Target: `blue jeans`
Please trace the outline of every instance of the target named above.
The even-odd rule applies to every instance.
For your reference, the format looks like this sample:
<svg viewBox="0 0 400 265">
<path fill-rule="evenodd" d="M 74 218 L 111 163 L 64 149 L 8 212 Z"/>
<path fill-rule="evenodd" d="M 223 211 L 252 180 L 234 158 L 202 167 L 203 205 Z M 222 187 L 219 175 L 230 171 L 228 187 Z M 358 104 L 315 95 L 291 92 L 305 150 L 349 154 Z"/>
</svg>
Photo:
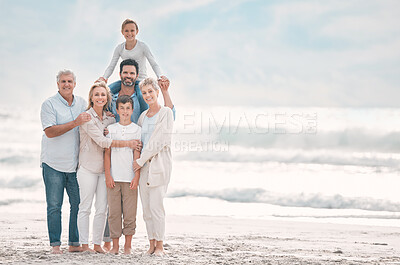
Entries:
<svg viewBox="0 0 400 265">
<path fill-rule="evenodd" d="M 64 188 L 65 188 L 69 197 L 70 209 L 69 232 L 69 246 L 79 246 L 79 235 L 77 225 L 77 216 L 79 209 L 80 198 L 79 193 L 79 188 L 76 176 L 76 172 L 72 173 L 68 173 L 57 171 L 46 164 L 42 162 L 42 171 L 46 194 L 47 212 L 47 221 L 49 237 L 51 246 L 60 246 L 61 242 L 60 240 L 62 228 L 61 212 L 64 194 Z"/>
<path fill-rule="evenodd" d="M 108 220 L 109 214 L 109 210 L 107 210 L 107 213 L 106 224 L 103 236 L 103 241 L 106 242 L 110 242 L 113 240 L 110 237 L 109 224 Z"/>
<path fill-rule="evenodd" d="M 110 90 L 112 95 L 118 93 L 121 89 L 121 81 L 117 81 L 112 83 L 109 85 Z M 139 81 L 136 81 L 135 84 L 135 90 L 139 90 L 140 89 L 139 86 Z"/>
</svg>

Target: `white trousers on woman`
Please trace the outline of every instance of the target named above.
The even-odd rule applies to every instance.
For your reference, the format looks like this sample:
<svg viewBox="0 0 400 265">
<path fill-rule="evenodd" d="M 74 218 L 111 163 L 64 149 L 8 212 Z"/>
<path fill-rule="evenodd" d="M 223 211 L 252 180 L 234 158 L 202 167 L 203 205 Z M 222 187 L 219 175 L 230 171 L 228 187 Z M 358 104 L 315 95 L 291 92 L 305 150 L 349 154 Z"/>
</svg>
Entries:
<svg viewBox="0 0 400 265">
<path fill-rule="evenodd" d="M 165 233 L 165 212 L 163 202 L 167 189 L 168 185 L 164 185 L 153 187 L 148 187 L 147 184 L 149 169 L 148 163 L 147 162 L 141 170 L 141 174 L 139 182 L 139 191 L 142 204 L 143 212 L 143 218 L 145 222 L 148 236 L 148 240 L 164 241 Z"/>
<path fill-rule="evenodd" d="M 77 219 L 80 244 L 89 244 L 89 217 L 91 213 L 92 204 L 94 196 L 96 195 L 95 208 L 95 213 L 93 221 L 93 236 L 92 240 L 94 244 L 100 245 L 102 241 L 105 226 L 107 213 L 107 192 L 104 173 L 93 173 L 81 166 L 77 172 L 77 178 L 79 186 L 80 198 L 79 210 Z"/>
</svg>

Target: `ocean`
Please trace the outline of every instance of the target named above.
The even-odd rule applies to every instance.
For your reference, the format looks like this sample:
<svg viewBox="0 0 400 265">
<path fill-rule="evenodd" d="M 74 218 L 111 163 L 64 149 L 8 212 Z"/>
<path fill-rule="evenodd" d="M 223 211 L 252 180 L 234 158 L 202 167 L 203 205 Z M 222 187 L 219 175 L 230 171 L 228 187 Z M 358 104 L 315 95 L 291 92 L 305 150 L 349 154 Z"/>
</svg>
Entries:
<svg viewBox="0 0 400 265">
<path fill-rule="evenodd" d="M 278 108 L 188 106 L 178 107 L 173 136 L 173 171 L 165 202 L 167 215 L 185 215 L 228 216 L 237 218 L 295 220 L 315 222 L 344 223 L 389 226 L 400 226 L 400 120 L 400 109 L 354 108 Z M 40 121 L 40 104 L 31 107 L 17 106 L 0 108 L 0 137 L 0 213 L 5 214 L 12 211 L 24 212 L 42 211 L 45 219 L 45 192 L 39 162 L 42 131 Z M 66 197 L 64 205 L 69 205 Z"/>
</svg>

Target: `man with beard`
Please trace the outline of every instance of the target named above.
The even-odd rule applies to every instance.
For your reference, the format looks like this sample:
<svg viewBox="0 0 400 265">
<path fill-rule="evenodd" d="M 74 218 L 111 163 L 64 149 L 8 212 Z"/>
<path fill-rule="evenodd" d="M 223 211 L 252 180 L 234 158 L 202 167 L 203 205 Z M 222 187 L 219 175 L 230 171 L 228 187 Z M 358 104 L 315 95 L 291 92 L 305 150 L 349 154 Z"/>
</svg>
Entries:
<svg viewBox="0 0 400 265">
<path fill-rule="evenodd" d="M 116 102 L 119 96 L 126 95 L 130 96 L 132 99 L 134 104 L 133 107 L 133 113 L 131 117 L 131 122 L 137 123 L 139 117 L 142 112 L 148 109 L 148 105 L 144 100 L 140 90 L 136 84 L 138 76 L 139 70 L 139 65 L 135 60 L 131 59 L 126 59 L 121 62 L 120 67 L 121 89 L 120 91 L 112 95 L 111 111 L 115 116 L 117 122 L 119 122 L 119 116 L 116 110 Z M 175 117 L 175 109 L 173 105 L 168 91 L 169 85 L 169 80 L 163 76 L 158 81 L 164 100 L 164 105 L 172 109 Z"/>
<path fill-rule="evenodd" d="M 118 123 L 120 118 L 116 110 L 116 102 L 119 96 L 126 95 L 130 96 L 133 101 L 133 113 L 131 117 L 132 122 L 136 123 L 141 113 L 147 109 L 148 109 L 148 105 L 146 104 L 140 91 L 140 89 L 135 89 L 135 83 L 138 77 L 139 68 L 138 64 L 135 60 L 129 59 L 125 59 L 127 60 L 122 61 L 120 65 L 121 90 L 115 94 L 112 95 L 111 111 L 115 116 Z"/>
</svg>

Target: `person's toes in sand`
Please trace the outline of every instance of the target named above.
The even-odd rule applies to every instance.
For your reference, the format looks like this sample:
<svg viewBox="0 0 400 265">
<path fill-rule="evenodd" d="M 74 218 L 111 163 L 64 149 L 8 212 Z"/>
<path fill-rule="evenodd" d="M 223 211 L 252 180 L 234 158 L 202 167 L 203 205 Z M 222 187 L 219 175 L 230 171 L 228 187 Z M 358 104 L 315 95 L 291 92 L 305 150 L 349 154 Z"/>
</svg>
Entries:
<svg viewBox="0 0 400 265">
<path fill-rule="evenodd" d="M 128 255 L 132 253 L 132 248 L 130 247 L 124 247 L 124 254 Z"/>
<path fill-rule="evenodd" d="M 106 252 L 110 251 L 111 247 L 111 242 L 104 242 L 103 248 Z"/>
<path fill-rule="evenodd" d="M 157 256 L 161 257 L 165 255 L 166 254 L 164 250 L 162 249 L 158 249 L 156 248 L 154 252 L 154 255 Z"/>
<path fill-rule="evenodd" d="M 69 246 L 69 247 L 68 251 L 71 252 L 82 252 L 82 247 L 80 246 Z"/>
<path fill-rule="evenodd" d="M 145 254 L 148 255 L 152 255 L 154 253 L 155 249 L 154 247 L 150 247 L 146 252 Z"/>
<path fill-rule="evenodd" d="M 93 250 L 97 253 L 105 254 L 106 252 L 101 246 L 101 245 L 94 244 L 94 246 Z"/>
<path fill-rule="evenodd" d="M 111 254 L 115 254 L 116 256 L 119 252 L 119 247 L 116 246 L 116 247 L 113 246 L 108 253 Z"/>
<path fill-rule="evenodd" d="M 163 247 L 163 241 L 156 241 L 156 244 L 154 254 L 156 256 L 164 256 L 165 254 Z"/>
<path fill-rule="evenodd" d="M 125 235 L 125 241 L 124 250 L 124 254 L 131 254 L 131 249 L 132 249 L 131 245 L 132 237 L 134 235 Z"/>
<path fill-rule="evenodd" d="M 89 248 L 88 244 L 82 244 L 82 250 L 80 251 L 84 252 L 95 253 L 95 250 L 94 250 L 90 248 Z"/>
<path fill-rule="evenodd" d="M 153 240 L 149 240 L 149 248 L 146 253 L 146 255 L 152 255 L 154 252 L 156 247 L 156 243 L 154 239 Z"/>
<path fill-rule="evenodd" d="M 63 253 L 61 249 L 60 250 L 60 246 L 53 246 L 51 252 L 51 254 L 62 254 Z"/>
</svg>

